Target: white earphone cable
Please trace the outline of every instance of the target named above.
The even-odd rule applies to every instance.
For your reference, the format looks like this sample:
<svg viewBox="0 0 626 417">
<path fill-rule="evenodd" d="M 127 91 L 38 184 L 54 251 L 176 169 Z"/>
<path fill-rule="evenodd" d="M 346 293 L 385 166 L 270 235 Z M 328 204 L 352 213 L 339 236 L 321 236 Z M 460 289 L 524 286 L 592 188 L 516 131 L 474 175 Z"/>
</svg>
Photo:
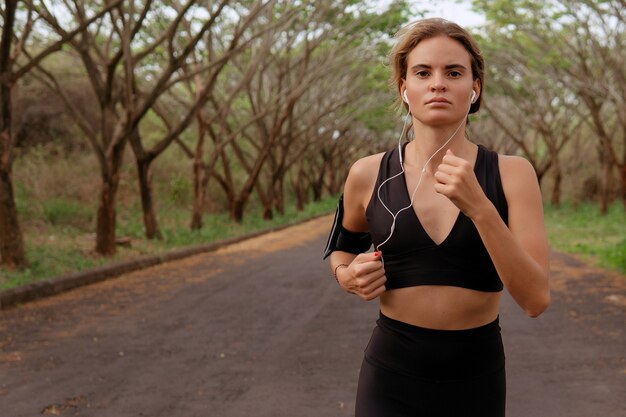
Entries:
<svg viewBox="0 0 626 417">
<path fill-rule="evenodd" d="M 421 169 L 418 182 L 411 195 L 409 205 L 400 209 L 394 214 L 383 201 L 380 195 L 381 188 L 387 182 L 404 174 L 405 171 L 403 161 L 401 145 L 401 140 L 405 133 L 407 124 L 407 120 L 410 115 L 410 107 L 405 120 L 403 129 L 398 141 L 398 148 L 401 171 L 398 173 L 388 178 L 379 185 L 377 192 L 377 197 L 383 206 L 391 215 L 393 220 L 390 228 L 390 232 L 388 236 L 384 241 L 377 245 L 376 249 L 379 250 L 381 246 L 388 242 L 395 230 L 397 216 L 402 212 L 410 208 L 412 208 L 415 194 L 422 180 L 424 172 L 425 172 L 428 165 L 435 155 L 441 151 L 452 139 L 457 133 L 465 121 L 473 103 L 473 99 L 470 99 L 470 104 L 466 116 L 465 116 L 452 134 L 441 147 L 432 154 Z"/>
</svg>

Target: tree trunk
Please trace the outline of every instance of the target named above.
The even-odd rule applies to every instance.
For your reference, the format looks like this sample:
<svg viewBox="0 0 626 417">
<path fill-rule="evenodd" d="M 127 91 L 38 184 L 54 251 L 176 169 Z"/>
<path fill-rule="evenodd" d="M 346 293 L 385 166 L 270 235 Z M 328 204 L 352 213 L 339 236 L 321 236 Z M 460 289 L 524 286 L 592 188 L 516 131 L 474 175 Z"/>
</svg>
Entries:
<svg viewBox="0 0 626 417">
<path fill-rule="evenodd" d="M 270 186 L 269 189 L 269 193 L 265 194 L 262 184 L 258 184 L 255 188 L 255 190 L 258 196 L 262 206 L 262 218 L 268 221 L 273 219 L 272 199 L 271 195 L 273 194 Z"/>
<path fill-rule="evenodd" d="M 296 199 L 296 210 L 300 211 L 304 210 L 305 203 L 304 199 L 304 195 L 306 187 L 304 184 L 304 170 L 303 165 L 301 162 L 298 166 L 297 172 L 294 174 L 296 178 L 292 180 L 292 186 Z"/>
<path fill-rule="evenodd" d="M 115 244 L 116 238 L 116 195 L 120 179 L 120 172 L 123 156 L 124 149 L 126 141 L 122 140 L 113 147 L 111 156 L 108 160 L 108 169 L 102 169 L 102 182 L 100 196 L 100 203 L 97 216 L 96 245 L 96 253 L 106 256 L 110 256 L 115 254 L 116 248 Z"/>
<path fill-rule="evenodd" d="M 12 63 L 10 54 L 13 34 L 13 27 L 17 1 L 10 0 L 6 2 L 4 13 L 4 19 L 0 44 L 0 188 L 0 264 L 12 269 L 25 267 L 27 263 L 25 255 L 22 232 L 20 226 L 15 201 L 11 175 L 12 167 L 13 138 L 12 125 L 12 107 L 11 92 L 14 82 L 11 78 Z"/>
<path fill-rule="evenodd" d="M 134 153 L 136 165 L 142 206 L 145 235 L 147 239 L 162 239 L 162 235 L 159 228 L 154 206 L 153 194 L 150 179 L 150 172 L 151 164 L 154 159 L 144 150 L 138 128 L 135 128 L 130 136 L 130 141 L 132 149 Z"/>
<path fill-rule="evenodd" d="M 328 179 L 328 191 L 330 195 L 334 195 L 338 193 L 341 189 L 341 185 L 340 176 L 338 172 L 338 168 L 341 164 L 341 162 L 335 163 L 333 155 L 330 155 L 328 161 L 325 161 L 325 165 L 324 169 L 325 175 Z M 340 162 L 341 160 L 341 154 L 340 156 Z"/>
<path fill-rule="evenodd" d="M 241 223 L 243 216 L 245 206 L 247 203 L 254 188 L 257 184 L 262 167 L 268 157 L 271 145 L 274 141 L 268 140 L 262 150 L 260 155 L 257 160 L 240 192 L 238 197 L 233 198 L 229 198 L 230 214 L 230 218 L 236 222 Z"/>
<path fill-rule="evenodd" d="M 269 221 L 273 219 L 273 211 L 271 206 L 263 205 L 263 208 L 262 217 L 264 220 Z"/>
<path fill-rule="evenodd" d="M 605 215 L 608 210 L 609 200 L 610 176 L 611 166 L 608 160 L 607 151 L 601 144 L 599 146 L 600 162 L 602 173 L 600 178 L 599 207 L 601 215 Z"/>
<path fill-rule="evenodd" d="M 146 239 L 162 239 L 162 235 L 159 228 L 154 207 L 153 195 L 150 180 L 150 166 L 151 160 L 144 158 L 137 158 L 136 161 L 137 165 L 138 175 L 143 213 L 143 217 Z"/>
<path fill-rule="evenodd" d="M 193 182 L 194 192 L 192 208 L 192 213 L 190 226 L 191 230 L 200 230 L 203 225 L 202 215 L 203 213 L 203 205 L 205 197 L 205 188 L 203 185 L 204 181 L 202 179 L 203 174 L 202 161 L 195 158 L 193 165 Z"/>
<path fill-rule="evenodd" d="M 325 167 L 325 163 L 319 172 L 311 183 L 309 188 L 311 189 L 313 196 L 313 201 L 317 202 L 321 200 L 323 191 L 324 181 Z"/>
<path fill-rule="evenodd" d="M 97 222 L 96 253 L 107 256 L 114 255 L 116 250 L 115 241 L 116 237 L 115 233 L 116 221 L 116 207 L 115 209 L 116 186 L 111 179 L 103 180 L 100 196 L 100 205 L 98 209 Z"/>
<path fill-rule="evenodd" d="M 302 192 L 301 198 L 304 206 L 308 205 L 310 202 L 310 197 L 309 190 L 307 186 L 303 185 L 301 189 L 301 194 Z"/>
<path fill-rule="evenodd" d="M 10 269 L 17 268 L 22 268 L 27 266 L 22 234 L 16 209 L 10 171 L 6 171 L 3 166 L 0 170 L 0 264 Z M 1 134 L 6 134 L 6 131 Z"/>
<path fill-rule="evenodd" d="M 305 206 L 306 201 L 304 200 L 306 199 L 305 195 L 306 193 L 300 185 L 299 184 L 295 190 L 296 198 L 296 210 L 299 211 L 303 211 Z"/>
<path fill-rule="evenodd" d="M 313 201 L 315 201 L 316 202 L 321 200 L 322 196 L 322 183 L 319 183 L 315 184 L 310 187 L 313 193 Z"/>
<path fill-rule="evenodd" d="M 245 202 L 241 199 L 234 199 L 230 204 L 229 213 L 230 219 L 236 221 L 237 223 L 241 223 L 243 218 L 243 213 L 245 205 Z"/>
<path fill-rule="evenodd" d="M 313 183 L 318 180 L 314 175 L 310 173 L 305 171 L 303 166 L 301 166 L 301 170 L 298 174 L 297 181 L 298 186 L 297 191 L 298 205 L 300 206 L 299 211 L 304 210 L 305 206 L 310 203 L 311 195 L 311 189 L 315 188 Z"/>
<path fill-rule="evenodd" d="M 194 193 L 192 207 L 192 213 L 190 227 L 191 230 L 199 230 L 203 227 L 203 222 L 202 218 L 206 193 L 206 187 L 208 183 L 208 173 L 204 173 L 203 165 L 204 145 L 206 134 L 206 124 L 202 112 L 198 111 L 196 115 L 198 130 L 198 139 L 193 160 L 193 183 Z"/>
<path fill-rule="evenodd" d="M 285 211 L 283 176 L 282 176 L 273 184 L 274 193 L 273 191 L 276 211 L 281 215 L 284 215 Z"/>
<path fill-rule="evenodd" d="M 270 191 L 269 195 L 265 195 L 261 188 L 260 184 L 256 187 L 257 193 L 262 204 L 262 218 L 268 221 L 274 218 L 273 214 L 272 203 L 273 198 L 272 197 L 272 191 L 270 186 Z"/>
</svg>

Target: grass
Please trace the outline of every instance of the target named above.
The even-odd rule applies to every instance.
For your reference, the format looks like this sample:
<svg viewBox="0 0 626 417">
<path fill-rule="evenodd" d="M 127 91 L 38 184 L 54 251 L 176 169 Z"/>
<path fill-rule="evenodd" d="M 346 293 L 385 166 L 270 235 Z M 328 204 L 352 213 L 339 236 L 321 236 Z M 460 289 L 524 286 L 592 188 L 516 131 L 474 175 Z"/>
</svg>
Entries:
<svg viewBox="0 0 626 417">
<path fill-rule="evenodd" d="M 320 214 L 333 212 L 337 197 L 329 197 L 317 202 L 311 203 L 302 211 L 297 211 L 292 204 L 287 206 L 285 214 L 268 221 L 262 219 L 259 213 L 249 213 L 241 224 L 231 222 L 226 214 L 204 215 L 204 228 L 197 231 L 188 230 L 189 210 L 178 204 L 174 203 L 158 208 L 158 216 L 163 236 L 163 240 L 148 240 L 144 238 L 143 225 L 139 206 L 118 210 L 117 237 L 129 236 L 132 243 L 130 247 L 119 247 L 116 255 L 110 258 L 104 258 L 94 254 L 95 236 L 88 225 L 93 223 L 93 210 L 67 198 L 56 198 L 40 202 L 40 208 L 31 213 L 39 220 L 26 222 L 25 241 L 30 267 L 21 271 L 0 271 L 0 290 L 77 271 L 150 254 L 155 254 L 182 247 L 209 243 L 287 224 L 293 224 Z M 546 225 L 550 244 L 556 250 L 580 255 L 585 259 L 600 266 L 626 273 L 626 216 L 621 202 L 613 204 L 605 216 L 601 216 L 596 204 L 586 203 L 575 209 L 569 204 L 557 209 L 546 205 L 545 212 Z"/>
<path fill-rule="evenodd" d="M 146 240 L 144 234 L 140 208 L 118 212 L 117 237 L 127 236 L 131 238 L 131 247 L 119 247 L 115 256 L 108 258 L 104 258 L 94 254 L 95 236 L 92 232 L 85 230 L 84 223 L 90 211 L 73 202 L 57 198 L 43 204 L 44 221 L 29 223 L 24 236 L 29 267 L 21 271 L 10 271 L 0 270 L 0 289 L 6 289 L 57 276 L 70 272 L 79 271 L 148 254 L 155 254 L 178 248 L 209 243 L 287 224 L 294 224 L 321 214 L 332 212 L 336 206 L 337 196 L 308 204 L 303 211 L 297 211 L 293 205 L 287 205 L 284 215 L 276 215 L 271 221 L 263 220 L 259 213 L 251 213 L 246 216 L 241 224 L 231 222 L 226 214 L 212 215 L 205 215 L 203 228 L 193 232 L 188 227 L 190 211 L 175 205 L 161 208 L 158 213 L 163 240 Z"/>
<path fill-rule="evenodd" d="M 209 243 L 307 219 L 319 214 L 333 211 L 336 204 L 337 196 L 309 204 L 301 213 L 295 210 L 293 201 L 288 201 L 285 214 L 268 221 L 261 219 L 258 199 L 251 198 L 241 224 L 232 223 L 226 214 L 205 214 L 203 229 L 196 231 L 189 230 L 190 212 L 193 195 L 193 186 L 189 176 L 191 163 L 177 147 L 163 154 L 154 164 L 152 179 L 157 216 L 163 240 L 145 240 L 140 200 L 137 191 L 136 167 L 132 163 L 124 164 L 121 170 L 117 201 L 117 237 L 130 237 L 131 247 L 118 246 L 116 255 L 108 259 L 94 254 L 96 213 L 101 183 L 98 172 L 98 163 L 93 153 L 78 149 L 66 151 L 62 144 L 51 143 L 17 150 L 13 168 L 16 199 L 29 265 L 27 269 L 19 271 L 0 270 L 0 290 L 103 265 L 189 246 Z M 212 213 L 223 213 L 228 206 L 219 185 L 212 182 L 207 192 L 212 198 L 207 202 L 206 211 Z M 132 161 L 132 151 L 128 149 L 124 159 Z"/>
<path fill-rule="evenodd" d="M 546 225 L 550 245 L 556 250 L 580 255 L 584 259 L 602 267 L 616 270 L 626 274 L 626 213 L 621 202 L 617 202 L 611 205 L 606 215 L 602 216 L 596 204 L 590 203 L 584 203 L 575 209 L 570 205 L 565 205 L 558 209 L 547 206 L 545 212 Z"/>
</svg>

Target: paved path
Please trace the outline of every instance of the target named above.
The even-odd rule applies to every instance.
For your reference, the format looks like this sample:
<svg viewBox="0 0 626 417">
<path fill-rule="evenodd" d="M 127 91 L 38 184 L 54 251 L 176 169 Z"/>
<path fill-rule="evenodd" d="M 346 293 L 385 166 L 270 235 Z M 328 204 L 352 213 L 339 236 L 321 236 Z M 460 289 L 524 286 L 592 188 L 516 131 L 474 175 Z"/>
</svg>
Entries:
<svg viewBox="0 0 626 417">
<path fill-rule="evenodd" d="M 353 415 L 355 387 L 362 353 L 377 315 L 377 304 L 363 302 L 340 291 L 320 258 L 331 218 L 323 218 L 210 253 L 140 271 L 44 300 L 0 312 L 0 417 L 20 417 L 46 415 L 116 417 L 144 416 L 153 417 L 316 417 Z M 505 296 L 501 318 L 507 355 L 508 417 L 626 417 L 626 393 L 625 332 L 626 277 L 600 272 L 564 255 L 555 254 L 553 262 L 553 304 L 539 319 L 529 319 Z"/>
</svg>

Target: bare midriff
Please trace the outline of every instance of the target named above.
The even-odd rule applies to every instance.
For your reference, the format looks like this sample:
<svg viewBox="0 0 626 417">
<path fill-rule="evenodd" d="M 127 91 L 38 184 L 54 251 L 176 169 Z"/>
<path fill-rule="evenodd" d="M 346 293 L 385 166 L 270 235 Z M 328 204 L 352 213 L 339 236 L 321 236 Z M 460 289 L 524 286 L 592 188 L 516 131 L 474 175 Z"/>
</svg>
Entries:
<svg viewBox="0 0 626 417">
<path fill-rule="evenodd" d="M 492 322 L 498 317 L 501 292 L 483 292 L 459 287 L 445 286 L 422 285 L 418 286 L 388 290 L 380 296 L 380 310 L 386 316 L 399 321 L 426 328 L 446 330 L 457 330 L 475 328 Z"/>
</svg>

